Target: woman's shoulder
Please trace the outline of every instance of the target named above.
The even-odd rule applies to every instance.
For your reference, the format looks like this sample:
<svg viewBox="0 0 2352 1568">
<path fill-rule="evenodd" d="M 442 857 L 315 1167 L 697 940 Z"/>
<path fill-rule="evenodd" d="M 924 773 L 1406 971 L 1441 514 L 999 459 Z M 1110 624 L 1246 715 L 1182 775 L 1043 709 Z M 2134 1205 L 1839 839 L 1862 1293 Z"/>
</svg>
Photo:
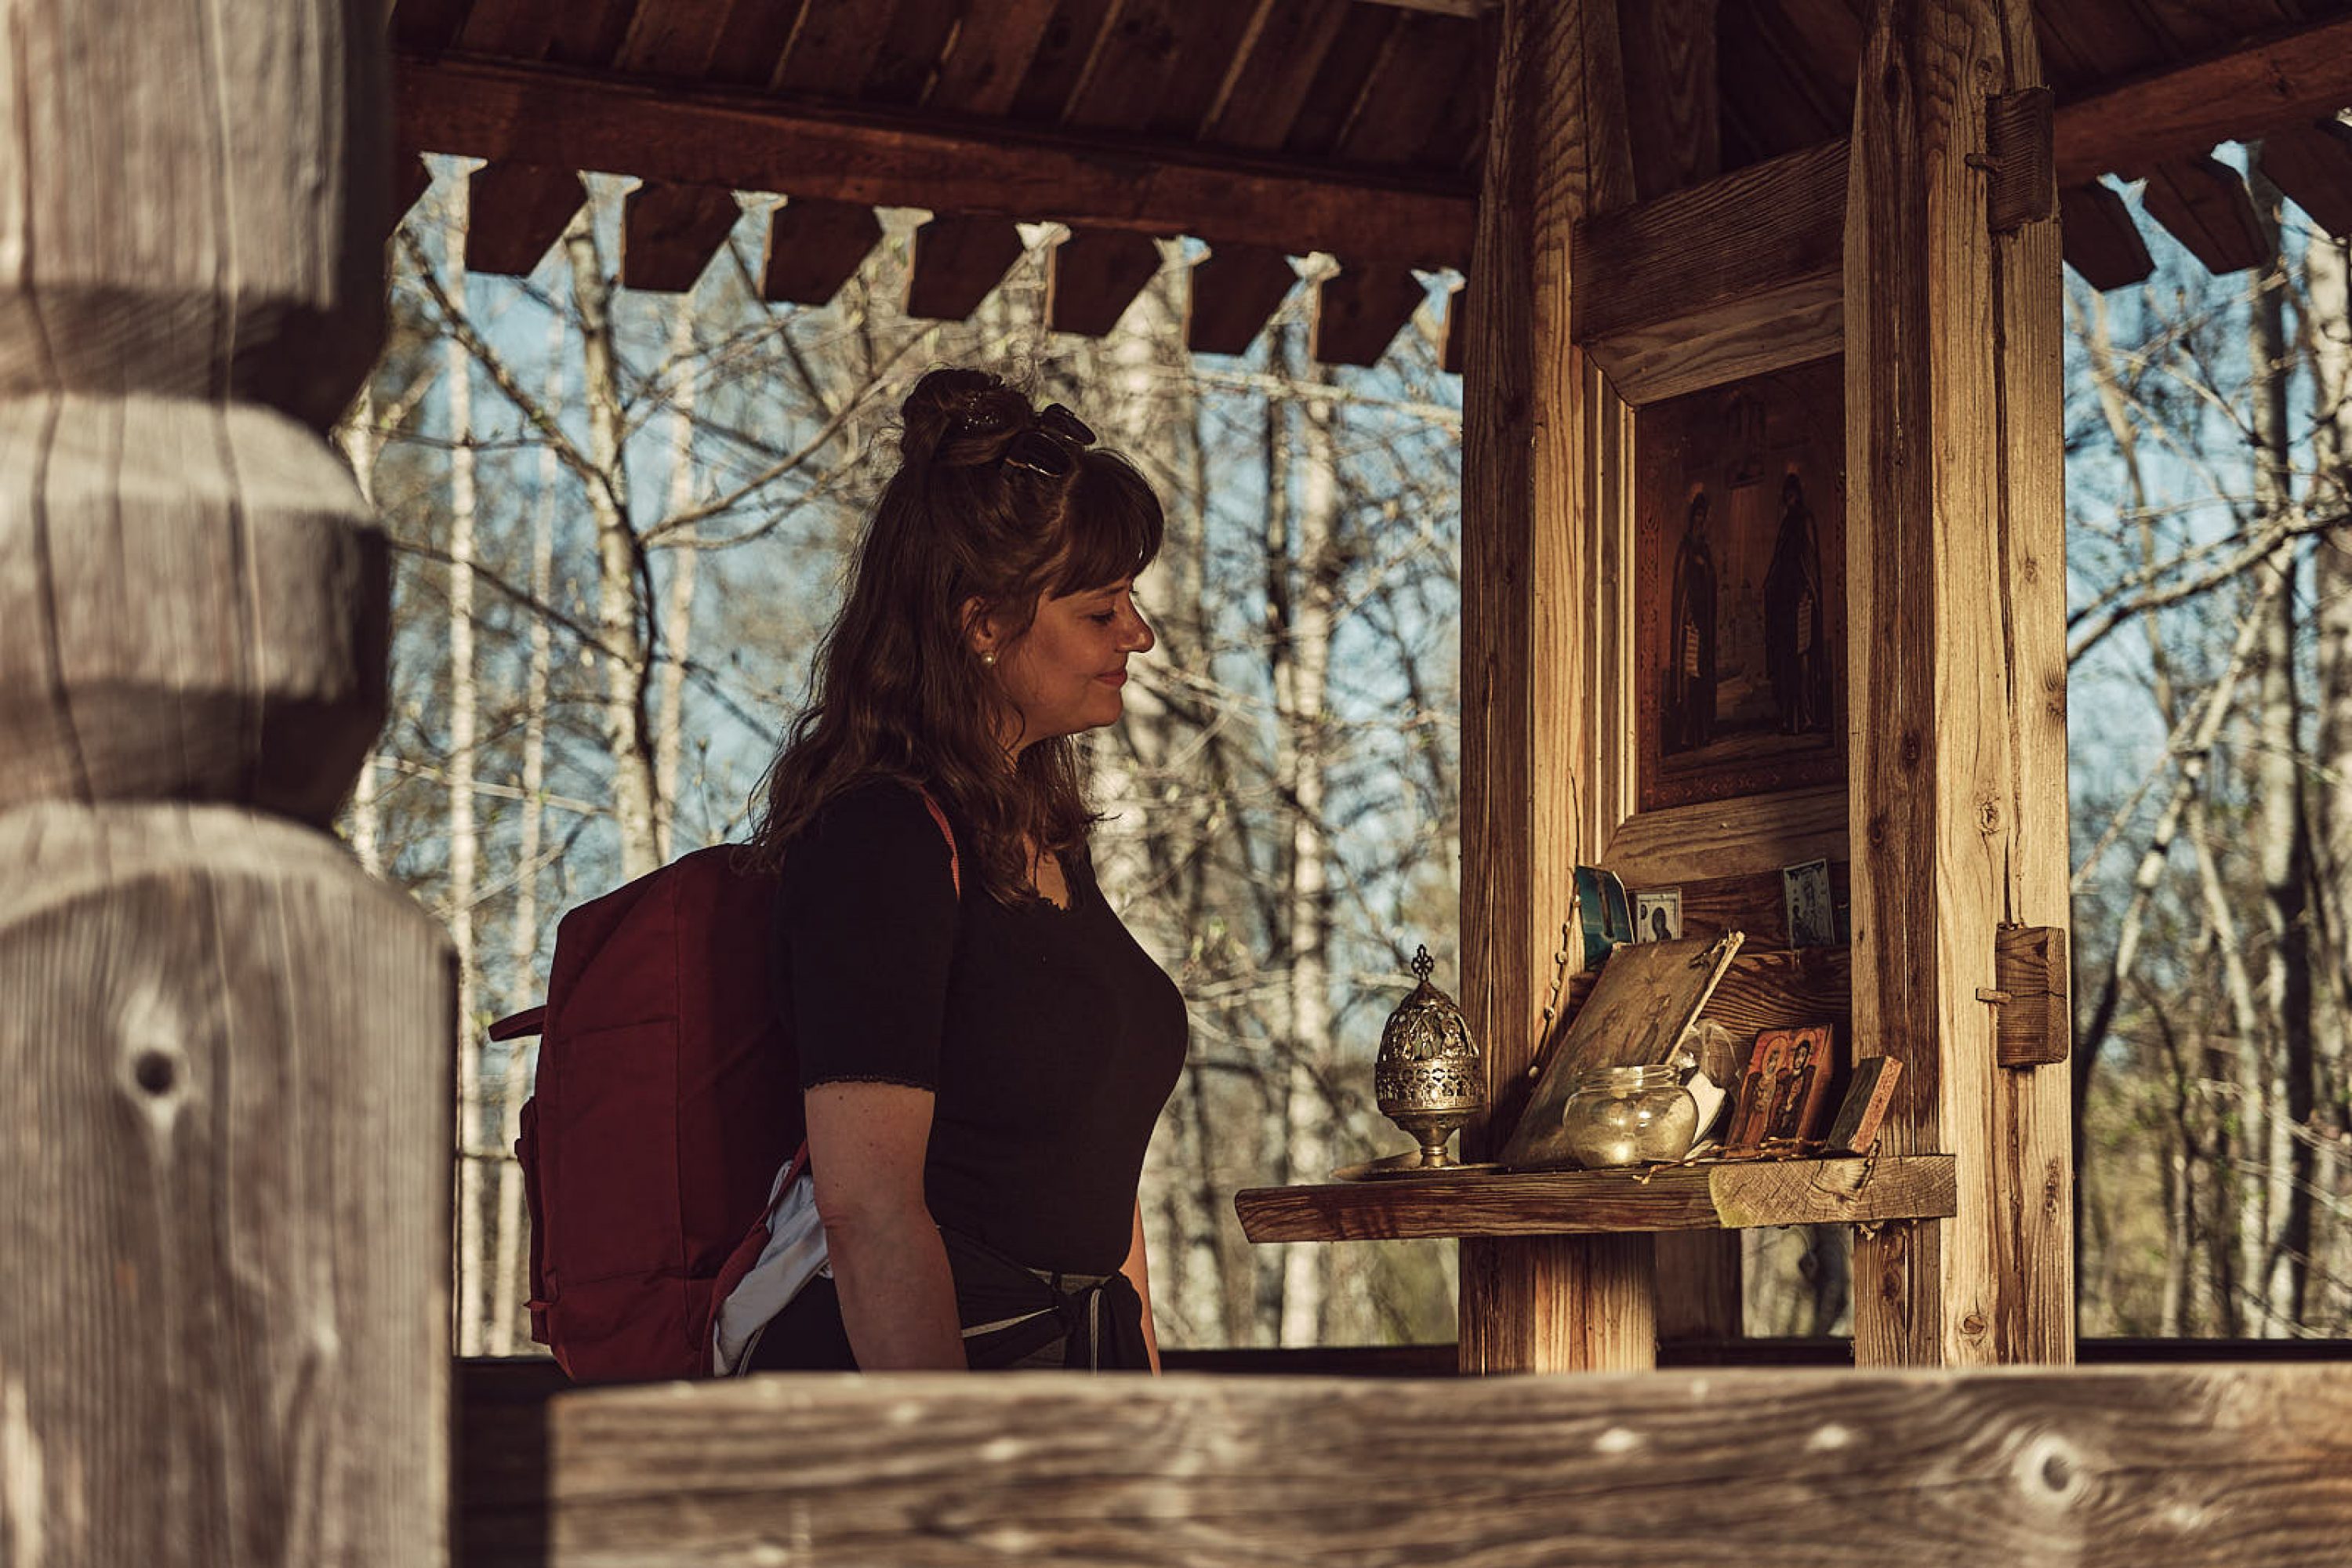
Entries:
<svg viewBox="0 0 2352 1568">
<path fill-rule="evenodd" d="M 876 774 L 853 783 L 823 803 L 784 853 L 786 868 L 858 869 L 869 874 L 901 869 L 919 873 L 947 862 L 950 854 L 950 841 L 933 810 L 930 798 L 914 781 Z"/>
</svg>

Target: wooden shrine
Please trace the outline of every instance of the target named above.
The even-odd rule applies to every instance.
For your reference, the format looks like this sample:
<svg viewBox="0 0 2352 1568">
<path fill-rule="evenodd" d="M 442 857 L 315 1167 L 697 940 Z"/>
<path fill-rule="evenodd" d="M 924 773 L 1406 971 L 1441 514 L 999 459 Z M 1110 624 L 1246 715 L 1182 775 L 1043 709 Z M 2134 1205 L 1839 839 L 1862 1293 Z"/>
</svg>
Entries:
<svg viewBox="0 0 2352 1568">
<path fill-rule="evenodd" d="M 2110 175 L 2147 180 L 2147 212 L 2216 268 L 2267 254 L 2217 142 L 2275 138 L 2288 195 L 2339 234 L 2352 222 L 2352 15 L 2333 0 L 20 0 L 9 9 L 0 230 L 0 1561 L 10 1564 L 1085 1563 L 2335 1563 L 2352 1527 L 2352 1370 L 2293 1364 L 2073 1368 L 2067 1081 L 2013 933 L 2066 929 L 2059 288 L 2062 257 L 2103 287 L 2145 276 L 2147 257 Z M 697 276 L 752 192 L 775 195 L 762 285 L 777 300 L 826 299 L 876 240 L 875 205 L 923 206 L 908 308 L 959 316 L 1003 274 L 1013 222 L 1056 221 L 1055 321 L 1099 332 L 1142 285 L 1150 240 L 1199 238 L 1189 337 L 1208 353 L 1245 347 L 1318 250 L 1318 356 L 1370 363 L 1420 303 L 1415 267 L 1467 274 L 1449 332 L 1465 374 L 1464 1000 L 1507 1107 L 1544 1030 L 1545 984 L 1577 863 L 1687 891 L 1686 914 L 1747 921 L 1753 879 L 1822 859 L 1846 887 L 1851 947 L 1749 965 L 1753 1007 L 1838 1005 L 1858 1049 L 1899 1055 L 1908 1089 L 1879 1161 L 1673 1173 L 1630 1200 L 1572 1174 L 1461 1181 L 1454 1195 L 1307 1188 L 1249 1200 L 1266 1235 L 1462 1235 L 1462 1370 L 1645 1369 L 1668 1317 L 1723 1324 L 1724 1236 L 1744 1224 L 1859 1223 L 1856 1369 L 1475 1380 L 787 1379 L 470 1398 L 457 1445 L 448 1321 L 452 972 L 448 942 L 322 831 L 383 712 L 385 549 L 323 438 L 381 338 L 383 242 L 431 151 L 479 157 L 476 265 L 527 271 L 577 207 L 581 170 L 632 175 L 625 281 L 660 289 Z M 1789 731 L 1842 745 L 1838 781 L 1662 801 L 1664 710 L 1685 752 L 1735 708 L 1699 648 L 1688 690 L 1644 676 L 1645 416 L 1681 398 L 1836 356 L 1843 721 Z"/>
</svg>

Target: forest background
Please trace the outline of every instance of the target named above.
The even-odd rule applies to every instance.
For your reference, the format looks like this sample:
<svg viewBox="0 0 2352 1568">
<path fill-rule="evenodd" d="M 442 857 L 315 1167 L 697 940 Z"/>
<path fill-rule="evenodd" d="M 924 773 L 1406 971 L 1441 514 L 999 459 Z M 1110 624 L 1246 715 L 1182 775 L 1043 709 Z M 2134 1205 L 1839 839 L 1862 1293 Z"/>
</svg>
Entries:
<svg viewBox="0 0 2352 1568">
<path fill-rule="evenodd" d="M 467 164 L 434 159 L 435 184 L 391 242 L 391 339 L 338 436 L 395 550 L 393 712 L 339 824 L 356 854 L 446 922 L 461 961 L 455 1250 L 460 1352 L 525 1352 L 522 1186 L 511 1149 L 534 1052 L 486 1040 L 488 1020 L 538 1001 L 562 911 L 690 848 L 741 836 L 752 790 L 796 707 L 864 514 L 891 467 L 897 401 L 935 363 L 978 364 L 1073 407 L 1149 474 L 1168 505 L 1167 548 L 1137 593 L 1161 641 L 1130 684 L 1125 721 L 1091 740 L 1101 883 L 1189 997 L 1192 1053 L 1148 1160 L 1143 1196 L 1162 1341 L 1189 1346 L 1447 1342 L 1455 1330 L 1448 1244 L 1249 1247 L 1233 1215 L 1235 1188 L 1308 1178 L 1402 1143 L 1371 1104 L 1371 1058 L 1421 942 L 1454 974 L 1459 834 L 1460 392 L 1438 349 L 1448 275 L 1371 370 L 1311 363 L 1304 287 L 1243 357 L 1192 356 L 1182 346 L 1188 241 L 1103 340 L 1046 329 L 1048 226 L 1024 228 L 1024 254 L 969 321 L 920 321 L 898 310 L 919 213 L 884 212 L 884 242 L 824 309 L 763 302 L 761 198 L 688 293 L 618 287 L 620 181 L 587 175 L 588 203 L 528 279 L 467 272 Z M 2282 236 L 2277 267 L 2218 279 L 2146 224 L 2159 266 L 2147 283 L 2104 298 L 2067 277 L 2069 574 L 2081 1330 L 2089 1334 L 2343 1337 L 2352 1324 L 2352 348 L 2346 249 L 2279 199 L 2248 148 L 2257 198 Z M 1748 1331 L 1761 1335 L 1845 1332 L 1850 1280 L 1840 1231 L 1748 1232 Z"/>
</svg>

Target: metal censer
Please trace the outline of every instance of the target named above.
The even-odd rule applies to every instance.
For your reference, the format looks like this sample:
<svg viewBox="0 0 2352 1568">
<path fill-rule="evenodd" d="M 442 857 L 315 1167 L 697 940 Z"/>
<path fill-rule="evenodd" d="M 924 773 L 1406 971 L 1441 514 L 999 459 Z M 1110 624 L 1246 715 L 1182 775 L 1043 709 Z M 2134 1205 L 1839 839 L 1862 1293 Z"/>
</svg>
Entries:
<svg viewBox="0 0 2352 1568">
<path fill-rule="evenodd" d="M 1419 946 L 1412 964 L 1420 984 L 1393 1012 L 1385 1025 L 1375 1070 L 1376 1100 L 1381 1112 L 1421 1143 L 1418 1152 L 1381 1163 L 1392 1169 L 1431 1170 L 1456 1166 L 1445 1151 L 1450 1135 L 1484 1108 L 1486 1089 L 1480 1055 L 1456 1004 L 1430 982 L 1434 963 L 1424 946 Z"/>
</svg>

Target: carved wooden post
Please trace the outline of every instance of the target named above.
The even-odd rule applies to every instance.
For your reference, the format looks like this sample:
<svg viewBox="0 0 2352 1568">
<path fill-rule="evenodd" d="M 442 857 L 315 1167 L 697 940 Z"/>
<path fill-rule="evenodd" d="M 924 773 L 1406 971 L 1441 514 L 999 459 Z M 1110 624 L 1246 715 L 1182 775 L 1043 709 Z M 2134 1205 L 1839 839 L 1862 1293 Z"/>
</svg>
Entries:
<svg viewBox="0 0 2352 1568">
<path fill-rule="evenodd" d="M 1857 1357 L 1864 1362 L 1943 1363 L 2072 1360 L 2072 1178 L 2065 1068 L 1996 1066 L 1996 936 L 2002 924 L 2063 927 L 2067 906 L 2059 253 L 2047 155 L 2035 173 L 2014 165 L 2030 150 L 1989 146 L 1989 100 L 2040 84 L 2027 0 L 1881 0 L 1862 59 L 1851 158 L 1844 285 L 1853 763 L 1853 1034 L 1859 1048 L 1901 1056 L 1906 1066 L 1892 1146 L 1957 1155 L 1959 1211 L 1952 1220 L 1894 1226 L 1858 1245 L 1854 1271 Z M 1988 216 L 1988 190 L 2023 183 L 2041 193 L 2021 213 Z"/>
<path fill-rule="evenodd" d="M 1628 203 L 1633 192 L 1613 0 L 1506 0 L 1474 266 L 1465 394 L 1463 1005 L 1484 1050 L 1499 1111 L 1465 1144 L 1474 1155 L 1500 1140 L 1539 1041 L 1546 981 L 1570 909 L 1573 866 L 1599 849 L 1602 742 L 1580 648 L 1594 605 L 1594 503 L 1610 405 L 1602 380 L 1569 340 L 1570 228 L 1580 216 Z M 1644 1237 L 1463 1241 L 1460 1361 L 1465 1373 L 1640 1366 L 1654 1363 L 1652 1243 Z"/>
<path fill-rule="evenodd" d="M 320 832 L 383 716 L 386 555 L 347 470 L 320 437 L 367 367 L 381 333 L 385 144 L 380 0 L 279 0 L 269 5 L 202 6 L 152 0 L 17 0 L 10 7 L 0 173 L 0 1556 L 31 1565 L 309 1563 L 435 1564 L 446 1560 L 450 974 L 442 934 Z"/>
</svg>

